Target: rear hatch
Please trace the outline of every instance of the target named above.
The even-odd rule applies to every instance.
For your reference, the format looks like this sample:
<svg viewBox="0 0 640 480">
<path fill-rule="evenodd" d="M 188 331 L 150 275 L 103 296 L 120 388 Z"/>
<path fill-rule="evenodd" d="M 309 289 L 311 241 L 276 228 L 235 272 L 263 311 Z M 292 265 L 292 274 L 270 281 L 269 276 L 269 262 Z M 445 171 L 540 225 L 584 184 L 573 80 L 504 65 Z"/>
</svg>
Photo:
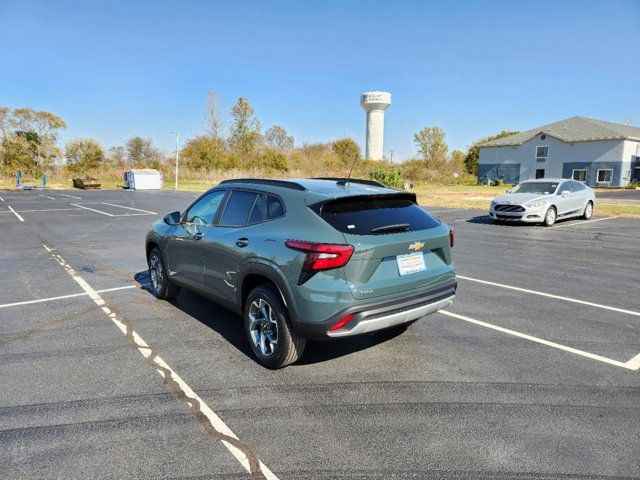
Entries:
<svg viewBox="0 0 640 480">
<path fill-rule="evenodd" d="M 363 195 L 339 198 L 312 207 L 323 219 L 343 234 L 346 242 L 354 246 L 355 250 L 352 257 L 344 268 L 346 280 L 355 299 L 366 299 L 401 293 L 425 287 L 454 277 L 451 256 L 449 227 L 432 217 L 415 203 L 415 195 L 405 192 L 389 194 Z"/>
</svg>

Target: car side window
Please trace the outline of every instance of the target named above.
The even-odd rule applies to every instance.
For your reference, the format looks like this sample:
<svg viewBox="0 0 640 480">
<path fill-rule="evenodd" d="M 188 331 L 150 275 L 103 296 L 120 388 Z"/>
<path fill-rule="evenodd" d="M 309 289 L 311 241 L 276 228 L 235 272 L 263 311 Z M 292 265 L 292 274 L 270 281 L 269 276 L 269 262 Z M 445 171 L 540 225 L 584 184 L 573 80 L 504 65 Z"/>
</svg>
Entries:
<svg viewBox="0 0 640 480">
<path fill-rule="evenodd" d="M 568 182 L 570 186 L 570 190 L 573 194 L 574 193 L 581 191 L 580 185 L 578 182 L 572 181 L 570 182 Z"/>
<path fill-rule="evenodd" d="M 257 195 L 256 193 L 238 190 L 234 190 L 226 204 L 219 223 L 222 226 L 244 226 L 246 225 L 255 202 Z"/>
<path fill-rule="evenodd" d="M 214 221 L 219 208 L 226 192 L 223 190 L 217 190 L 219 191 L 214 191 L 204 196 L 193 205 L 188 211 L 184 220 L 185 223 L 192 223 L 204 225 L 212 225 Z"/>
<path fill-rule="evenodd" d="M 267 202 L 267 218 L 272 219 L 280 217 L 284 215 L 284 207 L 281 201 L 275 196 L 269 195 Z"/>
<path fill-rule="evenodd" d="M 262 194 L 258 194 L 252 209 L 249 219 L 248 224 L 254 224 L 262 222 L 265 220 L 265 196 Z"/>
<path fill-rule="evenodd" d="M 559 186 L 557 190 L 558 193 L 560 193 L 564 191 L 571 191 L 570 184 L 570 182 L 562 182 Z"/>
</svg>

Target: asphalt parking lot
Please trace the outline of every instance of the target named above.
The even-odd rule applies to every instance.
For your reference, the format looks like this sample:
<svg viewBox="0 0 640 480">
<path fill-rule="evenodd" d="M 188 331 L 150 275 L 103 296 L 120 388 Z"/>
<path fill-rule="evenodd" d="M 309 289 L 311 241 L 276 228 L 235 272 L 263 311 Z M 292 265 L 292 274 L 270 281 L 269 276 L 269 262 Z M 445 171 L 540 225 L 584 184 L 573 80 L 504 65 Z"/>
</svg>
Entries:
<svg viewBox="0 0 640 480">
<path fill-rule="evenodd" d="M 50 191 L 42 192 L 0 192 L 0 478 L 226 478 L 334 479 L 496 478 L 639 478 L 640 472 L 640 264 L 638 254 L 640 219 L 597 217 L 588 222 L 569 219 L 551 228 L 491 224 L 483 211 L 434 208 L 429 210 L 456 229 L 454 256 L 459 280 L 458 297 L 452 309 L 420 320 L 400 335 L 379 334 L 331 343 L 313 343 L 299 363 L 279 371 L 266 370 L 252 360 L 239 317 L 201 297 L 184 291 L 171 303 L 156 300 L 148 291 L 143 239 L 150 224 L 165 213 L 185 207 L 198 194 L 166 191 Z"/>
</svg>

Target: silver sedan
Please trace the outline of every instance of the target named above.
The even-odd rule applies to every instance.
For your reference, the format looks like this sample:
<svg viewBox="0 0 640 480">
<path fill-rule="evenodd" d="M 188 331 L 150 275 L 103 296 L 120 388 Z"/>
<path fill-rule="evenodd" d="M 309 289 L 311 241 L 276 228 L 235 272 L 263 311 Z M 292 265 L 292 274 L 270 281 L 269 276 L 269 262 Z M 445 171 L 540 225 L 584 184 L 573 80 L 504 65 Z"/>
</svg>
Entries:
<svg viewBox="0 0 640 480">
<path fill-rule="evenodd" d="M 581 217 L 587 220 L 592 217 L 595 204 L 595 193 L 591 188 L 578 181 L 562 179 L 542 179 L 525 181 L 519 184 L 504 195 L 495 198 L 490 204 L 490 216 L 493 221 L 515 221 L 531 223 L 541 223 L 547 226 L 555 224 L 556 220 L 575 217 Z"/>
</svg>

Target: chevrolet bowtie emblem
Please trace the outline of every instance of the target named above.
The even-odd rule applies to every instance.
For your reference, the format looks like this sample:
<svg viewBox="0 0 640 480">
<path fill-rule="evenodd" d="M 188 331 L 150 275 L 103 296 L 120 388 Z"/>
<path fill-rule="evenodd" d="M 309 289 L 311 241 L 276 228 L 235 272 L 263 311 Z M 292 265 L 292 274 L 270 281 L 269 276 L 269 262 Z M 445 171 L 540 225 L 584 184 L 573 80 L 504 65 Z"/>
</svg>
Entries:
<svg viewBox="0 0 640 480">
<path fill-rule="evenodd" d="M 409 250 L 417 251 L 422 249 L 425 245 L 423 242 L 416 242 L 409 245 Z"/>
</svg>

